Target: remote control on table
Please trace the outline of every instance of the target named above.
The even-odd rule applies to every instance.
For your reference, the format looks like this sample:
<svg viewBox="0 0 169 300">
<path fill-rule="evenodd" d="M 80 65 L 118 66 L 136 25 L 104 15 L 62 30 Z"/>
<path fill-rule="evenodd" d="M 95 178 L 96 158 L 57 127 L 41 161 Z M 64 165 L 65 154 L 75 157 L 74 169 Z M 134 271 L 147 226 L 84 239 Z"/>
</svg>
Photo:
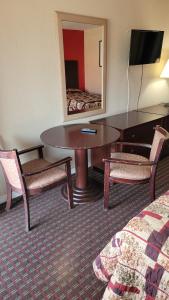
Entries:
<svg viewBox="0 0 169 300">
<path fill-rule="evenodd" d="M 96 129 L 86 128 L 82 128 L 81 131 L 83 133 L 97 133 L 97 130 Z"/>
</svg>

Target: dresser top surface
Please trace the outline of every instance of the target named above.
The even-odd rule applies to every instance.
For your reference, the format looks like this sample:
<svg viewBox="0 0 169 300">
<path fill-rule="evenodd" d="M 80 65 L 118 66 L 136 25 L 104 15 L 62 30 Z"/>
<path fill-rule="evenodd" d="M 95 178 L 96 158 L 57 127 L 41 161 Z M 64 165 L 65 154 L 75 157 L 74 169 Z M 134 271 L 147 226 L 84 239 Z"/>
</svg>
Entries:
<svg viewBox="0 0 169 300">
<path fill-rule="evenodd" d="M 140 109 L 139 108 L 139 112 L 154 114 L 165 116 L 169 115 L 169 106 L 165 106 L 166 104 L 167 103 L 163 103 L 161 104 L 152 106 Z"/>
<path fill-rule="evenodd" d="M 122 130 L 137 126 L 146 123 L 160 119 L 164 117 L 165 116 L 169 115 L 169 108 L 164 106 L 163 104 L 154 106 L 144 108 L 138 111 L 134 110 L 129 112 L 119 114 L 92 121 L 91 123 L 101 124 L 117 128 Z"/>
</svg>

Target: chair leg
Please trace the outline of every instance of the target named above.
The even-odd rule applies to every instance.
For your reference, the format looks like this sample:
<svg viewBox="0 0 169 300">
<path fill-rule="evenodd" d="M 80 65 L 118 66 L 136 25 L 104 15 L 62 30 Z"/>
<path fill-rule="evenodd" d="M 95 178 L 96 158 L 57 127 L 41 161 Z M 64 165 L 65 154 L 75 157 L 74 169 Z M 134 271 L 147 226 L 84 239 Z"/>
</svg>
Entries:
<svg viewBox="0 0 169 300">
<path fill-rule="evenodd" d="M 67 192 L 68 198 L 69 208 L 72 209 L 73 207 L 73 192 L 72 187 L 71 172 L 70 163 L 69 161 L 66 165 L 67 177 Z"/>
<path fill-rule="evenodd" d="M 109 196 L 110 188 L 109 175 L 110 171 L 109 170 L 109 166 L 105 164 L 104 180 L 104 210 L 108 210 L 109 206 Z"/>
<path fill-rule="evenodd" d="M 110 184 L 109 180 L 110 170 L 110 164 L 107 162 L 105 162 L 104 175 L 104 210 L 108 210 L 109 206 L 109 198 Z"/>
<path fill-rule="evenodd" d="M 150 199 L 152 203 L 155 199 L 155 177 L 153 178 L 151 178 L 150 183 Z"/>
<path fill-rule="evenodd" d="M 30 230 L 30 213 L 29 204 L 28 197 L 27 195 L 23 195 L 24 203 L 25 218 L 25 226 L 26 232 L 29 232 Z"/>
<path fill-rule="evenodd" d="M 7 186 L 7 196 L 6 209 L 7 211 L 10 210 L 12 203 L 12 189 L 10 185 L 8 183 Z"/>
<path fill-rule="evenodd" d="M 108 179 L 104 184 L 104 210 L 108 210 L 109 206 L 109 198 L 110 184 Z"/>
<path fill-rule="evenodd" d="M 67 184 L 67 190 L 68 198 L 69 208 L 72 209 L 73 207 L 73 198 L 72 185 L 71 186 L 69 181 Z"/>
</svg>

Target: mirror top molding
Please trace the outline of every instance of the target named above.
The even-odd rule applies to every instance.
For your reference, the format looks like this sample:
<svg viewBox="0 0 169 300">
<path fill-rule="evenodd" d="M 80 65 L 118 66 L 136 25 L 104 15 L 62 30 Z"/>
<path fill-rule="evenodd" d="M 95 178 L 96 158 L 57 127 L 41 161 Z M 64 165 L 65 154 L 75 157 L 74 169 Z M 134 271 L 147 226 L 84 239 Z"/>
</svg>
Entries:
<svg viewBox="0 0 169 300">
<path fill-rule="evenodd" d="M 61 22 L 65 21 L 81 23 L 84 23 L 98 25 L 102 25 L 106 26 L 107 24 L 107 20 L 103 18 L 99 18 L 90 16 L 80 15 L 64 12 L 56 11 L 58 18 Z"/>
<path fill-rule="evenodd" d="M 68 121 L 76 119 L 83 118 L 105 113 L 106 109 L 105 100 L 106 93 L 105 89 L 106 85 L 106 43 L 107 21 L 106 19 L 69 13 L 66 12 L 56 11 L 57 19 L 59 43 L 60 55 L 60 61 L 62 85 L 62 92 L 64 117 L 64 121 Z M 79 38 L 80 30 L 84 41 L 80 42 Z"/>
</svg>

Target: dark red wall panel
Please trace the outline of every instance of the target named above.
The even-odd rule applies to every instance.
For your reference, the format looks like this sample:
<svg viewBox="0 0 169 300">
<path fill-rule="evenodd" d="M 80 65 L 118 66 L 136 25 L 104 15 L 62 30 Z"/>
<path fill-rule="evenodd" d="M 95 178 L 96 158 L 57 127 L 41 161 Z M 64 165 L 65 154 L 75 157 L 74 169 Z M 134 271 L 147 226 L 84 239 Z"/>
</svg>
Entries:
<svg viewBox="0 0 169 300">
<path fill-rule="evenodd" d="M 76 60 L 78 61 L 78 65 L 79 83 L 79 88 L 83 90 L 85 89 L 85 83 L 84 64 L 84 32 L 80 30 L 73 30 L 63 29 L 63 33 L 64 53 L 64 59 L 67 60 Z"/>
</svg>

